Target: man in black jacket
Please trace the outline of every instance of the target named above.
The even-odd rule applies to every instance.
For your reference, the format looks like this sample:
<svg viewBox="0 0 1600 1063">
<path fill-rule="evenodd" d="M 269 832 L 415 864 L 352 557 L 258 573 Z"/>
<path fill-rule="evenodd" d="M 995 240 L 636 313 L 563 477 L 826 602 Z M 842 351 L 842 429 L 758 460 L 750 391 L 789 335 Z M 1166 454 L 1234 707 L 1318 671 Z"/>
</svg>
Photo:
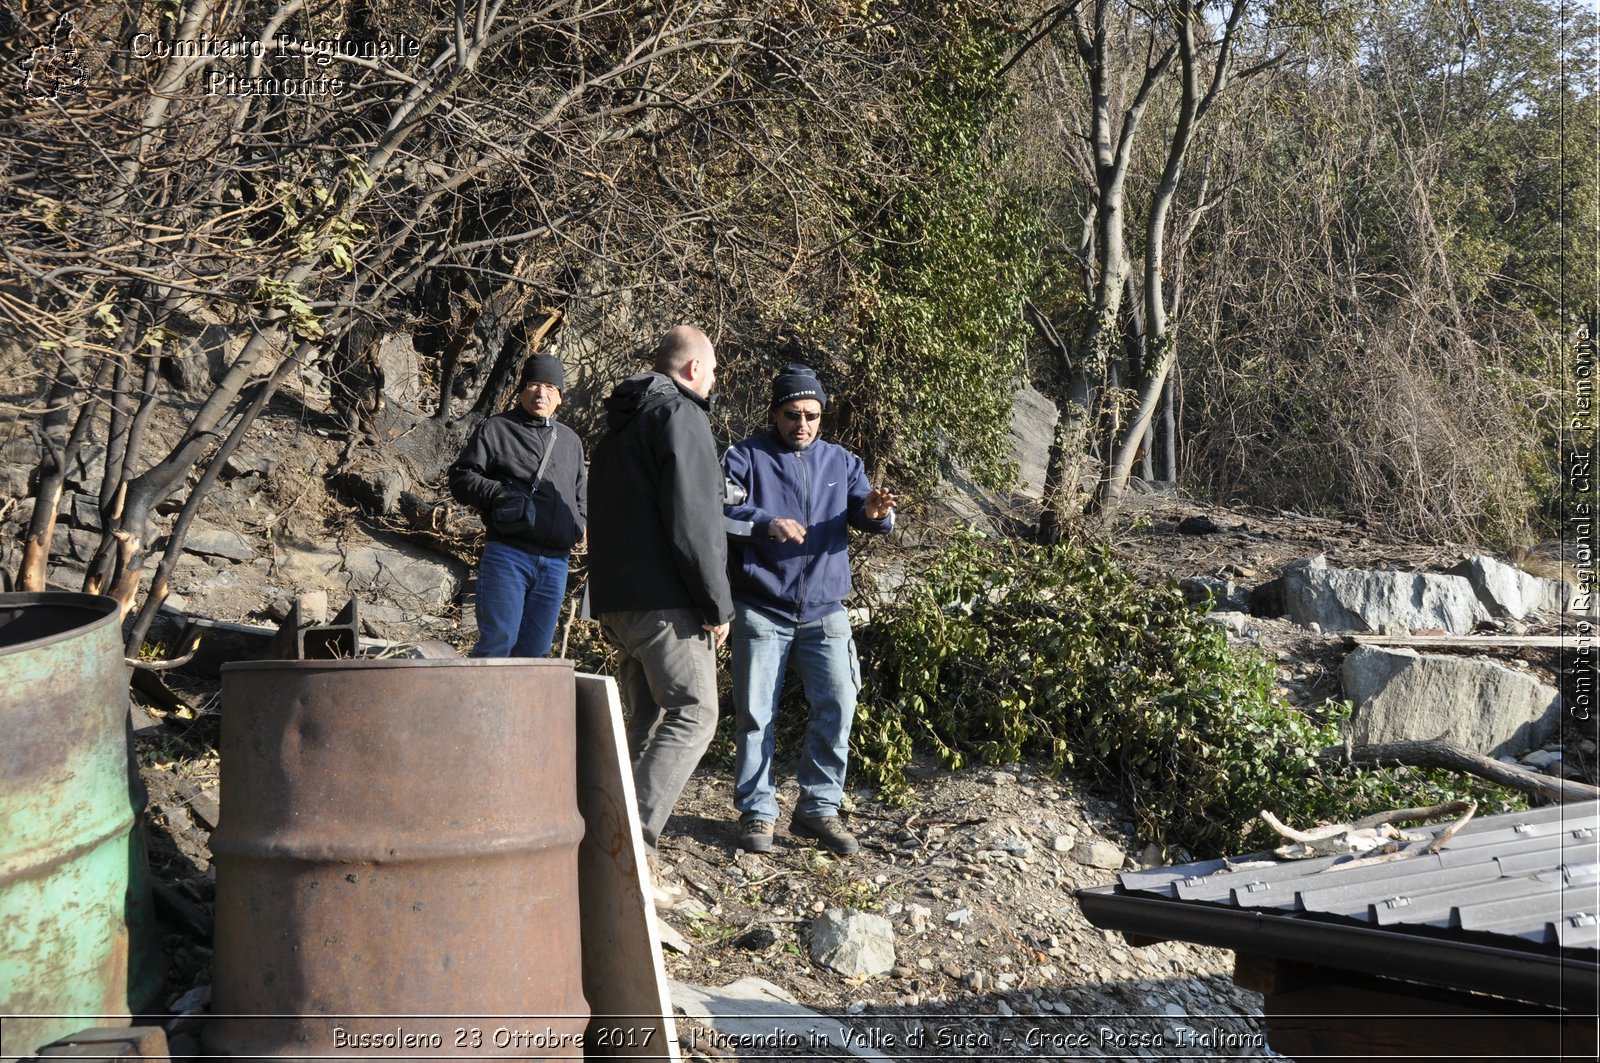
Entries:
<svg viewBox="0 0 1600 1063">
<path fill-rule="evenodd" d="M 515 406 L 480 423 L 448 473 L 452 497 L 478 509 L 488 533 L 479 563 L 476 611 L 479 636 L 471 657 L 543 657 L 549 653 L 566 588 L 570 550 L 583 538 L 587 520 L 587 482 L 582 445 L 574 431 L 554 420 L 564 386 L 563 366 L 556 357 L 542 353 L 529 358 L 522 368 Z"/>
<path fill-rule="evenodd" d="M 675 803 L 713 736 L 718 716 L 715 651 L 726 639 L 733 610 L 726 569 L 726 546 L 722 521 L 723 477 L 706 414 L 716 369 L 715 349 L 703 332 L 686 325 L 668 330 L 658 345 L 654 372 L 634 375 L 619 385 L 605 403 L 609 428 L 592 453 L 593 513 L 590 589 L 592 610 L 619 654 L 618 681 L 621 695 L 630 712 L 629 738 L 643 837 L 652 852 Z"/>
</svg>

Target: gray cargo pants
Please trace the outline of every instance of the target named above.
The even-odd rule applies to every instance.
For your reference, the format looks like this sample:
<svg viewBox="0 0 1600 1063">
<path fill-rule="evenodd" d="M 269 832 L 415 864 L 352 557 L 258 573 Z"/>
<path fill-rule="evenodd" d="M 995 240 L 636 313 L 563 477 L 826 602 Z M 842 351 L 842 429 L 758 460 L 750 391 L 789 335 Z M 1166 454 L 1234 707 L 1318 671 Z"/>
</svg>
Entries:
<svg viewBox="0 0 1600 1063">
<path fill-rule="evenodd" d="M 652 852 L 676 802 L 715 734 L 718 712 L 714 636 L 702 628 L 702 620 L 694 609 L 664 610 L 611 612 L 598 617 L 603 630 L 619 652 L 617 675 L 620 696 L 629 713 L 628 736 L 643 839 Z"/>
</svg>

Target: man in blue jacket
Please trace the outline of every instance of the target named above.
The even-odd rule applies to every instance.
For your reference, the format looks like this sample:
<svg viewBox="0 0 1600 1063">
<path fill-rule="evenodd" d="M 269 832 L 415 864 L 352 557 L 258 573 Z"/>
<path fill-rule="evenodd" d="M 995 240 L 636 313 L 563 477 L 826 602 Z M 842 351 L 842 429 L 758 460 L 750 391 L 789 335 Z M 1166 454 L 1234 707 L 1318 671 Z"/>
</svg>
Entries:
<svg viewBox="0 0 1600 1063">
<path fill-rule="evenodd" d="M 740 814 L 740 847 L 752 852 L 770 852 L 778 809 L 773 784 L 774 720 L 786 665 L 794 665 L 811 709 L 798 777 L 800 793 L 789 830 L 837 854 L 854 853 L 860 845 L 839 818 L 860 671 L 844 601 L 851 588 L 846 525 L 886 535 L 894 525 L 895 496 L 885 489 L 870 487 L 861 460 L 844 448 L 818 438 L 827 397 L 810 367 L 791 363 L 774 379 L 770 408 L 772 429 L 737 442 L 724 455 L 725 476 L 747 492 L 744 501 L 724 507 L 730 541 L 730 580 L 735 609 L 731 635 L 733 691 L 736 713 L 735 805 Z"/>
</svg>

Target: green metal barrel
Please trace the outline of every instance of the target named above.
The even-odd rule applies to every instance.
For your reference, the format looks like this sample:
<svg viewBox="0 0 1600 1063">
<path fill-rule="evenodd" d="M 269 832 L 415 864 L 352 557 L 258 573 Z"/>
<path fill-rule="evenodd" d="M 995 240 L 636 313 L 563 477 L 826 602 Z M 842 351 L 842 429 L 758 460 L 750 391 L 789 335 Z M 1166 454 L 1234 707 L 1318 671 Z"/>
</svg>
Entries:
<svg viewBox="0 0 1600 1063">
<path fill-rule="evenodd" d="M 107 597 L 55 592 L 34 594 L 0 594 L 0 1059 L 30 1056 L 41 1046 L 87 1027 L 113 1024 L 148 1006 L 161 988 L 142 837 L 135 828 L 143 793 L 133 772 L 129 741 L 127 669 L 123 657 L 117 602 Z"/>
</svg>

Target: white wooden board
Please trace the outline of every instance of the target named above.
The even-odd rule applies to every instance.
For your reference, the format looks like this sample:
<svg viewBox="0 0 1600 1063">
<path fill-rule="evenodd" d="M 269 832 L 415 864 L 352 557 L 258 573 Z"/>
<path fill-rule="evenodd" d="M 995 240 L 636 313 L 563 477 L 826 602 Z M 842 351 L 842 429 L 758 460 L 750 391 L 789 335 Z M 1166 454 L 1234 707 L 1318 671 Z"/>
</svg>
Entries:
<svg viewBox="0 0 1600 1063">
<path fill-rule="evenodd" d="M 587 830 L 579 849 L 579 884 L 584 992 L 593 1015 L 585 1041 L 586 1058 L 629 1057 L 679 1061 L 680 1054 L 655 919 L 619 698 L 612 678 L 580 673 L 576 676 L 578 805 Z"/>
</svg>

